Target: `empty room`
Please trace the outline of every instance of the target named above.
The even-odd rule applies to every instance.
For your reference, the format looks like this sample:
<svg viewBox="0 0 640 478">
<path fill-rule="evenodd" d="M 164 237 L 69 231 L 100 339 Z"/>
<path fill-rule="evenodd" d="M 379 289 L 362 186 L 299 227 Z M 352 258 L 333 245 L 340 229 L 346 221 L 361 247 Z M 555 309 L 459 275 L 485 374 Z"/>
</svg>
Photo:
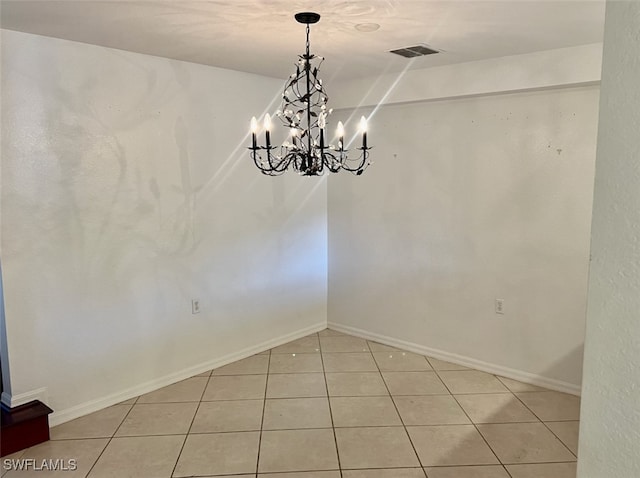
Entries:
<svg viewBox="0 0 640 478">
<path fill-rule="evenodd" d="M 1 52 L 0 354 L 2 375 L 1 477 L 161 478 L 206 477 L 277 478 L 639 478 L 640 461 L 640 2 L 616 0 L 220 0 L 212 1 L 102 0 L 0 0 Z"/>
</svg>

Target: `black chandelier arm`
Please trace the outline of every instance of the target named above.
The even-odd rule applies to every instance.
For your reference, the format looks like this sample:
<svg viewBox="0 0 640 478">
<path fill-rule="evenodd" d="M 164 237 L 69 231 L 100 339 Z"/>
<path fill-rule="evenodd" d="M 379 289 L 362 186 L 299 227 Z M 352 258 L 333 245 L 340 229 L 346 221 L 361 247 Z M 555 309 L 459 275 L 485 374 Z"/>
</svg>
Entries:
<svg viewBox="0 0 640 478">
<path fill-rule="evenodd" d="M 265 174 L 273 176 L 282 174 L 287 170 L 288 166 L 284 158 L 279 160 L 275 165 L 273 161 L 274 157 L 270 152 L 276 148 L 272 147 L 252 147 L 250 154 L 256 166 Z M 266 165 L 265 160 L 262 154 L 260 154 L 260 150 L 264 150 L 266 153 Z"/>
<path fill-rule="evenodd" d="M 361 151 L 360 157 L 353 159 L 349 158 L 345 156 L 342 162 L 342 169 L 358 175 L 362 174 L 369 165 L 369 151 L 371 148 L 366 148 L 356 148 Z M 349 167 L 349 161 L 353 162 L 357 161 L 357 165 L 354 167 Z"/>
<path fill-rule="evenodd" d="M 342 149 L 334 150 L 337 154 L 332 153 L 330 147 L 326 146 L 318 149 L 321 160 L 322 167 L 326 166 L 333 173 L 338 172 L 343 169 L 352 173 L 359 175 L 367 168 L 370 163 L 368 159 L 370 147 L 356 149 L 362 152 L 357 158 L 350 158 L 348 154 L 348 150 Z M 358 163 L 351 167 L 350 164 L 355 162 Z"/>
<path fill-rule="evenodd" d="M 327 164 L 331 172 L 337 172 L 342 169 L 355 174 L 358 175 L 362 174 L 369 165 L 369 150 L 372 149 L 368 147 L 364 148 L 362 147 L 356 149 L 362 152 L 357 158 L 349 157 L 348 150 L 341 149 L 337 150 L 338 156 L 328 153 L 325 155 L 331 157 L 334 162 L 333 166 Z M 349 165 L 352 163 L 357 163 L 353 166 Z"/>
<path fill-rule="evenodd" d="M 296 149 L 292 150 L 281 148 L 285 154 L 281 156 L 275 156 L 271 153 L 276 147 L 263 147 L 249 148 L 254 163 L 264 174 L 274 176 L 284 173 L 291 165 L 303 175 L 321 175 L 325 167 L 331 172 L 335 173 L 344 170 L 359 175 L 369 166 L 369 148 L 356 148 L 362 153 L 356 158 L 350 158 L 346 149 L 332 150 L 326 146 L 322 148 L 316 146 L 309 155 L 305 150 Z M 350 165 L 357 162 L 354 166 Z"/>
</svg>

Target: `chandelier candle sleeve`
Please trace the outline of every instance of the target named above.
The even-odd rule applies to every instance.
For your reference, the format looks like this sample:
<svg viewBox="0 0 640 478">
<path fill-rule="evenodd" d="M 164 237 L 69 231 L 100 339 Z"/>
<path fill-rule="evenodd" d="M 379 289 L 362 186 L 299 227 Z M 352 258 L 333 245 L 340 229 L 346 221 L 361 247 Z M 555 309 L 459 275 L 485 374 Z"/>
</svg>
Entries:
<svg viewBox="0 0 640 478">
<path fill-rule="evenodd" d="M 252 137 L 252 149 L 257 149 L 257 137 L 256 137 L 258 125 L 257 124 L 257 120 L 254 115 L 251 120 L 250 126 Z"/>
<path fill-rule="evenodd" d="M 270 140 L 270 133 L 272 125 L 270 115 L 266 114 L 264 121 L 265 137 L 267 150 L 268 148 L 269 150 L 271 141 Z"/>
<path fill-rule="evenodd" d="M 362 146 L 365 150 L 367 147 L 367 122 L 366 118 L 362 115 L 360 122 L 360 129 L 362 133 Z"/>
<path fill-rule="evenodd" d="M 320 146 L 321 152 L 323 151 L 325 147 L 324 140 L 324 131 L 326 124 L 325 118 L 325 114 L 324 113 L 320 113 L 318 120 L 318 126 L 320 130 L 319 132 Z"/>
</svg>

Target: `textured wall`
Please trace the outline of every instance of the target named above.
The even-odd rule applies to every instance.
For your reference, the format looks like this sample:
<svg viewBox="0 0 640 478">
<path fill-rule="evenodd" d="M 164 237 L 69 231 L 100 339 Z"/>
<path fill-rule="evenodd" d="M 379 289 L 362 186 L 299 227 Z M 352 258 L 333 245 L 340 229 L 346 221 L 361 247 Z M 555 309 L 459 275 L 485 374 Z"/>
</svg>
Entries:
<svg viewBox="0 0 640 478">
<path fill-rule="evenodd" d="M 249 118 L 260 114 L 281 91 L 280 80 L 26 34 L 2 31 L 2 261 L 12 394 L 20 394 L 46 386 L 50 404 L 57 412 L 191 367 L 326 320 L 326 182 L 289 175 L 275 179 L 260 175 L 247 156 Z M 200 298 L 202 313 L 191 315 L 191 298 Z"/>
<path fill-rule="evenodd" d="M 329 321 L 562 382 L 574 390 L 579 390 L 584 332 L 592 191 L 599 88 L 589 87 L 384 106 L 371 119 L 372 165 L 362 177 L 334 176 L 329 179 Z M 505 315 L 494 313 L 494 298 L 505 299 Z"/>
<path fill-rule="evenodd" d="M 640 474 L 640 192 L 640 2 L 609 1 L 607 5 L 594 199 L 591 249 L 592 253 L 589 287 L 583 399 L 582 406 L 578 474 L 579 478 L 637 478 Z"/>
</svg>

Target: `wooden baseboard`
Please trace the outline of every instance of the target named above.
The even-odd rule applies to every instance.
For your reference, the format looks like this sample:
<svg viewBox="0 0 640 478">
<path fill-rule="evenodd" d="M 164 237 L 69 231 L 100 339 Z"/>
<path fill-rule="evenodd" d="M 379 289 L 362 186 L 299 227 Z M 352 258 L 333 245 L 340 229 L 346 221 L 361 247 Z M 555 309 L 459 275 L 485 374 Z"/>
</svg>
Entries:
<svg viewBox="0 0 640 478">
<path fill-rule="evenodd" d="M 49 440 L 49 432 L 48 415 L 54 411 L 38 400 L 35 400 L 17 407 L 10 408 L 2 404 L 1 409 L 1 427 L 2 439 L 0 442 L 0 456 L 5 456 L 35 445 L 43 442 Z"/>
</svg>

